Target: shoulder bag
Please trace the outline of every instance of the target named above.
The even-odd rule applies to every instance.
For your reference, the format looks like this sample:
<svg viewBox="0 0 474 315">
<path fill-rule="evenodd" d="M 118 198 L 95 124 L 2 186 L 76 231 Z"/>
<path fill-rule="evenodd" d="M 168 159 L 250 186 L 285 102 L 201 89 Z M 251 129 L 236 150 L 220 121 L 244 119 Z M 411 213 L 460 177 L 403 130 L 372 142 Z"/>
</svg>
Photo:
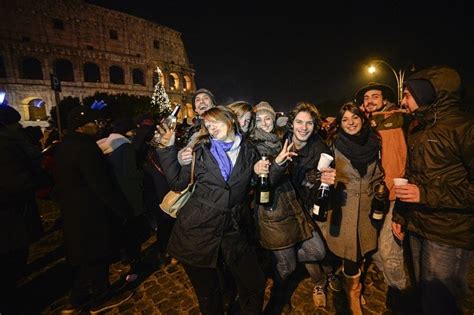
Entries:
<svg viewBox="0 0 474 315">
<path fill-rule="evenodd" d="M 179 211 L 186 203 L 194 192 L 195 183 L 194 182 L 195 158 L 195 153 L 193 153 L 192 163 L 191 168 L 191 177 L 190 182 L 186 188 L 182 191 L 178 192 L 174 191 L 169 191 L 165 196 L 160 204 L 160 208 L 166 213 L 172 217 L 176 218 Z"/>
</svg>

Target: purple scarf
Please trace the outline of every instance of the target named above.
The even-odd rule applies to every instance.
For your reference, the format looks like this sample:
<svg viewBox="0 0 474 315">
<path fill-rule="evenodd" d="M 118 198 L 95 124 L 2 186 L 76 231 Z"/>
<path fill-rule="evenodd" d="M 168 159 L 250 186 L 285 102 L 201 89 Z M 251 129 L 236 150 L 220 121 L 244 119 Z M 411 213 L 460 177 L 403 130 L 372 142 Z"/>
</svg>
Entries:
<svg viewBox="0 0 474 315">
<path fill-rule="evenodd" d="M 218 140 L 211 138 L 211 147 L 210 151 L 211 153 L 217 161 L 220 169 L 221 174 L 226 182 L 229 178 L 233 167 L 231 161 L 226 152 L 230 150 L 234 143 L 235 142 L 226 142 Z"/>
</svg>

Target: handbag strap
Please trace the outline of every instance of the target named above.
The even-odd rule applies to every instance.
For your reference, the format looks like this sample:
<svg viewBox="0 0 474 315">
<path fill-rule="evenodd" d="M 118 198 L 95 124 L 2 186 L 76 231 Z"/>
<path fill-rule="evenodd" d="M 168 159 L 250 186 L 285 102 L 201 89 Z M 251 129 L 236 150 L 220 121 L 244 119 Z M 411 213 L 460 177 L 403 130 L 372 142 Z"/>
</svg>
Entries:
<svg viewBox="0 0 474 315">
<path fill-rule="evenodd" d="M 195 164 L 196 154 L 197 153 L 193 152 L 191 168 L 191 176 L 190 185 L 194 184 L 195 176 Z"/>
<path fill-rule="evenodd" d="M 153 165 L 157 171 L 163 175 L 165 175 L 163 171 L 160 166 L 156 163 L 153 157 L 153 153 L 151 151 L 148 155 L 148 159 Z"/>
</svg>

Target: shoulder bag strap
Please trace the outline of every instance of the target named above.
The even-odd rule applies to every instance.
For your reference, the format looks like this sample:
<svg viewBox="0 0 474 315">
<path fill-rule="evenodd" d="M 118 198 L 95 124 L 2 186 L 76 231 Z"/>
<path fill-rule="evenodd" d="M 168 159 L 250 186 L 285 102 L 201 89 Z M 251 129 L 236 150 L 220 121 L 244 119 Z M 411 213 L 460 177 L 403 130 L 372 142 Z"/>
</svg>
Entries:
<svg viewBox="0 0 474 315">
<path fill-rule="evenodd" d="M 191 168 L 191 176 L 190 185 L 194 184 L 195 176 L 195 166 L 196 154 L 197 153 L 193 152 Z"/>
</svg>

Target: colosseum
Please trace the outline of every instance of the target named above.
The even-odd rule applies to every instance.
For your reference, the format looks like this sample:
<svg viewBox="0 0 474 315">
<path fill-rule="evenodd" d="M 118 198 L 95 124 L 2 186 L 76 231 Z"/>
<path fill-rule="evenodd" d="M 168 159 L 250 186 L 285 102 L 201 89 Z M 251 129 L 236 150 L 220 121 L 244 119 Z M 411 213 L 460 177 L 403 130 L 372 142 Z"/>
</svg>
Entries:
<svg viewBox="0 0 474 315">
<path fill-rule="evenodd" d="M 61 81 L 61 90 L 60 97 L 72 96 L 82 98 L 98 92 L 104 92 L 112 94 L 122 93 L 151 96 L 158 78 L 156 70 L 158 65 L 163 73 L 161 77 L 172 103 L 183 105 L 186 110 L 180 112 L 180 118 L 192 118 L 191 96 L 195 89 L 194 70 L 189 62 L 180 33 L 167 27 L 133 16 L 87 3 L 81 0 L 15 0 L 0 2 L 0 96 L 5 96 L 9 104 L 14 107 L 22 114 L 22 124 L 46 126 L 51 107 L 55 105 L 55 94 L 51 86 L 50 76 L 53 72 Z"/>
</svg>

